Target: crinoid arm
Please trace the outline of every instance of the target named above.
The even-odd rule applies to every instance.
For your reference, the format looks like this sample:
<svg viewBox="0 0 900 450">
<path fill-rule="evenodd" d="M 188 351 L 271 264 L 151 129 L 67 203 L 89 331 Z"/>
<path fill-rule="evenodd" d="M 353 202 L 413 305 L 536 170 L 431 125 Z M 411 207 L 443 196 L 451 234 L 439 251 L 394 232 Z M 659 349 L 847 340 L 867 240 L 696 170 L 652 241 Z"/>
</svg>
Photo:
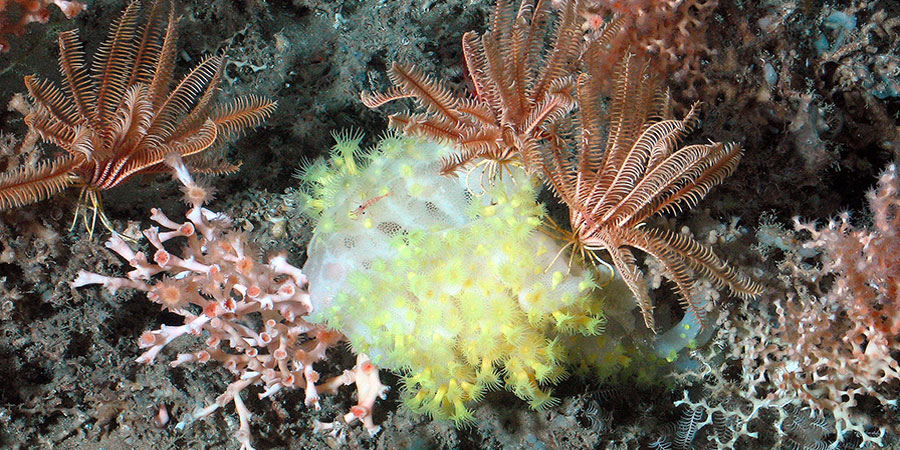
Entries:
<svg viewBox="0 0 900 450">
<path fill-rule="evenodd" d="M 77 178 L 70 173 L 80 164 L 79 158 L 67 155 L 51 162 L 41 162 L 34 166 L 24 167 L 0 175 L 0 210 L 23 206 L 43 200 L 64 190 L 77 182 Z"/>
</svg>

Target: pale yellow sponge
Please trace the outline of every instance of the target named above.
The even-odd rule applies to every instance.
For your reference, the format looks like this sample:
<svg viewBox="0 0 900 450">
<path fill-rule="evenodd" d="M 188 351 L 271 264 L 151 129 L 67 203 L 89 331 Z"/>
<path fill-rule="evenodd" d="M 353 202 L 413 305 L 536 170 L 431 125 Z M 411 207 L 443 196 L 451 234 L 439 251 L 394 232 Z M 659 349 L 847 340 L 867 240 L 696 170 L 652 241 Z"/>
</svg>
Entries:
<svg viewBox="0 0 900 450">
<path fill-rule="evenodd" d="M 486 179 L 476 170 L 458 178 L 439 175 L 440 160 L 452 150 L 437 143 L 397 136 L 385 137 L 375 149 L 363 154 L 353 136 L 339 136 L 331 161 L 314 163 L 301 174 L 306 186 L 304 201 L 318 222 L 303 271 L 309 278 L 313 311 L 309 320 L 343 331 L 355 352 L 368 354 L 376 365 L 402 373 L 405 403 L 417 411 L 463 423 L 472 417 L 466 405 L 480 398 L 485 391 L 503 386 L 537 408 L 554 401 L 548 388 L 564 377 L 567 352 L 559 337 L 564 334 L 598 334 L 603 326 L 599 302 L 591 292 L 597 283 L 589 272 L 572 265 L 558 243 L 540 231 L 544 210 L 536 201 L 534 181 L 515 170 L 496 183 Z M 612 276 L 600 274 L 601 282 Z"/>
</svg>

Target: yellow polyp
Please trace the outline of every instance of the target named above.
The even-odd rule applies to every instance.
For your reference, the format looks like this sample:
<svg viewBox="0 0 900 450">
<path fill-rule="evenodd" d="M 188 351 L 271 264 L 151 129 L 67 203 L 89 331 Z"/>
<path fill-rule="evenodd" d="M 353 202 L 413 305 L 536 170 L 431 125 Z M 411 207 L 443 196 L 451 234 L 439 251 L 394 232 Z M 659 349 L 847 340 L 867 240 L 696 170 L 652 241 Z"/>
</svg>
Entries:
<svg viewBox="0 0 900 450">
<path fill-rule="evenodd" d="M 517 370 L 513 375 L 513 379 L 516 384 L 525 385 L 529 384 L 531 378 L 529 374 L 523 370 Z"/>
<path fill-rule="evenodd" d="M 553 341 L 548 341 L 544 350 L 544 354 L 548 361 L 560 361 L 565 352 L 564 348 L 560 345 L 558 341 L 554 339 Z"/>
<path fill-rule="evenodd" d="M 500 386 L 501 382 L 500 378 L 496 370 L 492 367 L 487 370 L 480 371 L 477 376 L 477 381 L 486 388 L 493 389 Z"/>
<path fill-rule="evenodd" d="M 555 271 L 552 275 L 552 278 L 551 289 L 555 289 L 564 279 L 566 275 L 559 271 Z"/>
<path fill-rule="evenodd" d="M 554 311 L 552 314 L 557 323 L 557 326 L 561 325 L 564 322 L 572 318 L 571 317 L 571 316 L 561 311 Z"/>
<path fill-rule="evenodd" d="M 440 406 L 443 401 L 448 389 L 446 385 L 441 385 L 430 400 L 428 402 L 428 408 L 436 412 L 439 410 Z"/>
<path fill-rule="evenodd" d="M 596 335 L 602 332 L 604 323 L 603 321 L 597 318 L 589 316 L 582 316 L 579 322 L 581 328 L 581 332 L 586 335 Z"/>
<path fill-rule="evenodd" d="M 666 360 L 671 363 L 678 359 L 678 355 L 676 351 L 675 350 L 671 350 L 666 357 Z"/>
<path fill-rule="evenodd" d="M 508 242 L 503 245 L 502 251 L 506 254 L 514 254 L 516 251 L 518 247 L 514 242 Z"/>
<path fill-rule="evenodd" d="M 529 403 L 532 409 L 538 410 L 542 410 L 550 407 L 556 404 L 559 400 L 551 396 L 549 392 L 545 392 L 540 390 L 536 390 L 533 395 L 532 399 Z"/>
<path fill-rule="evenodd" d="M 454 423 L 458 428 L 465 426 L 471 422 L 474 421 L 474 417 L 471 412 L 465 406 L 462 401 L 458 400 L 453 400 L 453 412 L 451 418 L 454 422 Z"/>
<path fill-rule="evenodd" d="M 554 368 L 551 367 L 544 364 L 535 364 L 531 366 L 536 380 L 541 382 L 546 381 L 547 378 L 551 376 Z"/>
<path fill-rule="evenodd" d="M 416 394 L 410 401 L 416 405 L 417 405 L 421 406 L 424 402 L 426 399 L 427 395 L 425 391 L 423 390 L 419 390 Z"/>
<path fill-rule="evenodd" d="M 594 287 L 594 283 L 592 281 L 588 280 L 584 280 L 578 283 L 578 288 L 579 292 L 584 292 L 584 291 L 592 289 Z"/>
<path fill-rule="evenodd" d="M 348 174 L 353 175 L 358 175 L 359 171 L 353 156 L 354 152 L 348 148 L 344 153 L 344 165 Z"/>
</svg>

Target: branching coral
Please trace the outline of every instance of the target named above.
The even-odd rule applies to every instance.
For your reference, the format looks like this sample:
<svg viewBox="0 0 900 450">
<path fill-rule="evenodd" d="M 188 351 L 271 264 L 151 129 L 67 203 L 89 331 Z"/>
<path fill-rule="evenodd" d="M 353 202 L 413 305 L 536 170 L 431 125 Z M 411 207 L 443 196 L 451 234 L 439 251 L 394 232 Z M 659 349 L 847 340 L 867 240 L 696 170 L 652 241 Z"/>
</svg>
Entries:
<svg viewBox="0 0 900 450">
<path fill-rule="evenodd" d="M 795 234 L 764 223 L 759 236 L 764 244 L 784 251 L 787 258 L 781 263 L 782 277 L 790 293 L 788 297 L 758 304 L 745 303 L 730 322 L 723 327 L 719 338 L 731 348 L 725 364 L 707 366 L 707 372 L 699 376 L 715 389 L 704 400 L 692 401 L 686 398 L 683 403 L 720 412 L 733 418 L 732 435 L 722 442 L 730 446 L 741 436 L 755 436 L 750 422 L 760 420 L 764 411 L 775 414 L 774 424 L 779 440 L 788 441 L 801 439 L 792 428 L 798 411 L 828 426 L 829 439 L 836 441 L 855 439 L 880 446 L 898 401 L 895 386 L 900 379 L 900 367 L 894 350 L 900 335 L 900 266 L 896 263 L 900 248 L 900 179 L 896 165 L 890 165 L 881 176 L 876 189 L 867 195 L 874 220 L 870 228 L 853 226 L 846 212 L 823 227 L 797 221 L 796 229 L 810 234 L 812 239 L 804 242 Z M 740 374 L 736 384 L 719 375 L 727 371 Z M 810 265 L 810 258 L 820 257 L 821 266 Z M 881 405 L 881 413 L 874 413 L 867 405 Z"/>
<path fill-rule="evenodd" d="M 849 214 L 843 214 L 823 228 L 797 221 L 797 229 L 809 232 L 813 239 L 804 246 L 817 249 L 823 254 L 822 274 L 835 277 L 826 294 L 817 297 L 801 296 L 795 301 L 785 302 L 778 312 L 780 318 L 778 332 L 782 340 L 791 344 L 773 355 L 781 358 L 768 358 L 783 370 L 767 369 L 779 390 L 796 397 L 816 411 L 831 411 L 835 417 L 839 437 L 845 429 L 859 432 L 865 440 L 881 442 L 867 434 L 862 421 L 853 412 L 862 397 L 872 397 L 884 406 L 896 405 L 898 399 L 884 390 L 885 384 L 900 381 L 900 365 L 891 353 L 900 337 L 900 265 L 896 262 L 900 251 L 900 178 L 896 164 L 892 164 L 880 176 L 877 189 L 870 191 L 866 196 L 874 219 L 870 229 L 851 226 Z"/>
<path fill-rule="evenodd" d="M 606 78 L 613 78 L 613 68 L 626 52 L 633 52 L 650 59 L 657 73 L 672 77 L 674 81 L 685 87 L 685 95 L 690 98 L 698 98 L 697 86 L 707 81 L 702 69 L 702 61 L 712 53 L 706 42 L 706 30 L 713 11 L 719 5 L 716 0 L 587 0 L 579 11 L 584 20 L 583 27 L 588 33 L 588 39 L 602 39 L 608 50 L 602 64 Z"/>
<path fill-rule="evenodd" d="M 6 36 L 11 35 L 20 36 L 24 34 L 26 25 L 33 22 L 46 23 L 50 16 L 49 5 L 54 4 L 70 19 L 74 17 L 87 7 L 84 4 L 76 1 L 60 0 L 0 0 L 0 52 L 7 52 L 11 48 Z"/>
<path fill-rule="evenodd" d="M 259 398 L 269 397 L 284 389 L 304 388 L 306 405 L 319 410 L 319 393 L 334 393 L 342 385 L 357 384 L 359 401 L 344 418 L 347 423 L 360 420 L 373 435 L 379 430 L 371 417 L 375 399 L 384 396 L 386 389 L 380 382 L 377 369 L 364 354 L 358 355 L 356 368 L 323 380 L 313 366 L 326 359 L 326 351 L 344 339 L 339 332 L 306 321 L 312 309 L 306 289 L 306 276 L 280 253 L 262 263 L 245 235 L 232 229 L 228 217 L 202 208 L 204 188 L 194 182 L 179 158 L 169 158 L 183 184 L 186 198 L 192 205 L 184 223 L 177 223 L 156 209 L 150 218 L 159 225 L 144 230 L 144 235 L 155 250 L 151 260 L 142 252 L 136 252 L 115 234 L 106 245 L 134 267 L 124 278 L 110 277 L 81 270 L 71 287 L 99 284 L 111 291 L 124 288 L 146 291 L 148 298 L 165 310 L 183 317 L 185 324 L 143 332 L 138 345 L 146 350 L 136 361 L 149 365 L 165 347 L 177 339 L 193 336 L 201 339 L 200 350 L 178 354 L 169 366 L 176 367 L 189 363 L 205 364 L 213 360 L 223 365 L 237 377 L 214 402 L 187 415 L 183 423 L 206 417 L 232 401 L 240 418 L 240 429 L 234 434 L 242 449 L 251 450 L 250 413 L 241 397 L 243 391 L 254 385 L 264 386 Z M 173 242 L 183 241 L 181 254 L 170 253 Z"/>
</svg>

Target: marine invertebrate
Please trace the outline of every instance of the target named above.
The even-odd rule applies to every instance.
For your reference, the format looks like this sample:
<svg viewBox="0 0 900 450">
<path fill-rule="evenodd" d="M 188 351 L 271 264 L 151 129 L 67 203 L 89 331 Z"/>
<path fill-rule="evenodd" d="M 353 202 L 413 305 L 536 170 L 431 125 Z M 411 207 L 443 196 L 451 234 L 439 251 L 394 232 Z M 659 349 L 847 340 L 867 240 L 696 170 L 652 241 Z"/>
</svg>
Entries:
<svg viewBox="0 0 900 450">
<path fill-rule="evenodd" d="M 325 379 L 313 366 L 326 359 L 326 351 L 343 340 L 341 333 L 306 321 L 311 310 L 306 277 L 300 269 L 290 264 L 285 254 L 276 254 L 264 261 L 257 255 L 258 251 L 243 233 L 234 230 L 228 217 L 202 207 L 205 196 L 185 194 L 191 206 L 183 223 L 175 222 L 159 210 L 153 208 L 151 218 L 157 225 L 142 231 L 155 253 L 150 258 L 141 251 L 135 251 L 115 233 L 105 244 L 133 267 L 125 277 L 112 277 L 82 270 L 70 284 L 74 288 L 99 284 L 112 292 L 121 289 L 134 289 L 148 293 L 146 297 L 164 309 L 185 319 L 181 326 L 162 326 L 156 330 L 143 332 L 138 345 L 146 350 L 135 361 L 145 364 L 152 364 L 162 350 L 175 340 L 193 337 L 201 342 L 199 350 L 178 354 L 169 366 L 216 361 L 234 374 L 235 379 L 213 403 L 186 414 L 181 420 L 183 424 L 205 417 L 233 401 L 241 425 L 234 435 L 244 450 L 251 450 L 250 412 L 241 398 L 242 392 L 257 384 L 264 387 L 258 398 L 271 397 L 283 389 L 304 389 L 306 406 L 319 409 L 320 393 L 335 393 L 341 386 L 355 384 L 358 390 L 358 402 L 344 418 L 348 424 L 358 420 L 374 435 L 380 429 L 371 418 L 375 399 L 383 396 L 387 388 L 380 383 L 377 369 L 364 354 L 358 355 L 355 368 Z M 188 194 L 205 189 L 195 182 L 179 157 L 172 155 L 167 159 Z M 172 249 L 182 242 L 179 255 Z"/>
<path fill-rule="evenodd" d="M 85 8 L 85 4 L 76 1 L 62 0 L 0 0 L 0 52 L 8 52 L 11 46 L 5 36 L 10 35 L 20 36 L 24 34 L 26 25 L 30 23 L 46 23 L 50 16 L 50 12 L 47 8 L 52 4 L 56 5 L 68 19 L 75 17 Z"/>
<path fill-rule="evenodd" d="M 798 293 L 776 303 L 777 327 L 767 323 L 758 327 L 760 336 L 752 336 L 744 344 L 747 357 L 759 356 L 765 377 L 756 378 L 770 380 L 776 393 L 773 397 L 800 407 L 807 407 L 821 414 L 833 413 L 838 441 L 851 429 L 861 435 L 863 441 L 881 445 L 887 427 L 878 427 L 874 434 L 870 425 L 882 423 L 866 416 L 866 410 L 860 407 L 861 401 L 873 401 L 887 408 L 898 403 L 898 397 L 890 387 L 900 378 L 900 365 L 893 354 L 900 332 L 900 270 L 896 256 L 900 250 L 900 174 L 896 163 L 892 163 L 880 175 L 876 188 L 869 191 L 866 196 L 873 220 L 869 228 L 852 226 L 849 213 L 842 214 L 822 227 L 795 219 L 795 230 L 808 232 L 812 237 L 802 248 L 820 251 L 822 267 L 805 271 L 793 270 Z M 753 344 L 761 337 L 768 345 Z M 830 286 L 824 283 L 833 276 Z"/>
<path fill-rule="evenodd" d="M 75 29 L 59 34 L 60 70 L 63 75 L 63 89 L 48 81 L 30 75 L 24 79 L 35 108 L 24 120 L 40 137 L 65 151 L 64 155 L 32 167 L 22 167 L 0 176 L 0 210 L 42 200 L 71 186 L 81 187 L 81 203 L 88 203 L 104 222 L 99 192 L 115 187 L 137 174 L 158 173 L 168 171 L 163 158 L 172 153 L 180 154 L 193 172 L 219 174 L 234 171 L 240 166 L 224 161 L 221 144 L 246 128 L 258 125 L 274 111 L 275 103 L 253 95 L 219 105 L 214 104 L 224 60 L 224 55 L 208 56 L 171 90 L 177 35 L 173 8 L 163 0 L 154 2 L 145 25 L 139 26 L 139 1 L 130 2 L 119 20 L 114 23 L 95 57 L 90 71 L 85 64 L 83 47 Z"/>
<path fill-rule="evenodd" d="M 570 72 L 580 53 L 580 33 L 576 25 L 576 1 L 562 2 L 561 10 L 554 21 L 552 2 L 524 0 L 515 13 L 508 2 L 498 1 L 491 18 L 490 29 L 479 37 L 474 31 L 464 34 L 462 42 L 466 65 L 475 90 L 472 96 L 461 98 L 455 95 L 438 80 L 429 79 L 410 66 L 394 63 L 389 72 L 394 87 L 383 93 L 362 93 L 362 102 L 371 109 L 400 98 L 414 98 L 426 111 L 422 113 L 397 113 L 390 116 L 389 126 L 407 133 L 454 144 L 458 152 L 446 158 L 442 169 L 445 173 L 454 171 L 478 159 L 493 161 L 494 173 L 505 165 L 518 160 L 531 173 L 540 161 L 541 141 L 562 139 L 552 124 L 568 114 L 574 104 L 572 93 L 575 81 Z M 553 36 L 549 43 L 544 37 Z"/>
<path fill-rule="evenodd" d="M 311 321 L 342 331 L 355 352 L 368 354 L 376 365 L 402 373 L 404 402 L 414 410 L 461 424 L 473 420 L 468 405 L 502 385 L 537 409 L 554 402 L 550 388 L 565 376 L 565 364 L 572 359 L 563 340 L 570 335 L 594 335 L 601 331 L 604 323 L 593 275 L 576 264 L 570 268 L 557 255 L 561 246 L 538 230 L 544 210 L 535 200 L 535 184 L 521 169 L 512 167 L 504 180 L 484 189 L 464 184 L 464 179 L 440 175 L 441 159 L 454 151 L 451 147 L 415 138 L 391 136 L 363 155 L 356 139 L 340 141 L 330 162 L 321 161 L 308 166 L 300 176 L 306 183 L 300 199 L 317 222 L 303 270 L 310 280 Z M 610 282 L 611 272 L 597 275 L 602 283 Z M 364 168 L 359 160 L 370 160 Z"/>
<path fill-rule="evenodd" d="M 600 41 L 606 49 L 599 72 L 605 79 L 614 80 L 616 63 L 627 53 L 634 53 L 651 61 L 654 72 L 671 77 L 682 89 L 681 94 L 689 98 L 697 98 L 699 94 L 697 89 L 707 83 L 702 61 L 715 53 L 707 44 L 706 32 L 714 11 L 718 6 L 718 0 L 585 0 L 579 7 L 578 13 L 584 20 L 582 27 L 587 33 L 587 39 Z"/>
<path fill-rule="evenodd" d="M 900 246 L 900 181 L 896 162 L 884 169 L 875 188 L 866 194 L 872 220 L 868 226 L 855 226 L 846 212 L 820 225 L 794 218 L 794 230 L 789 231 L 767 217 L 757 231 L 763 255 L 782 254 L 779 296 L 768 295 L 758 301 L 743 301 L 736 312 L 720 326 L 716 343 L 701 360 L 701 370 L 685 374 L 687 378 L 699 381 L 705 392 L 699 399 L 693 392 L 676 403 L 723 414 L 730 418 L 726 436 L 715 425 L 717 448 L 750 448 L 749 439 L 771 438 L 776 446 L 796 448 L 889 447 L 894 433 L 893 421 L 898 398 L 895 386 L 900 377 L 900 366 L 895 355 L 895 344 L 900 336 L 900 268 L 896 256 Z"/>
<path fill-rule="evenodd" d="M 556 27 L 544 29 L 552 5 L 547 2 L 522 1 L 515 16 L 507 2 L 497 2 L 489 30 L 479 38 L 471 32 L 463 36 L 465 58 L 475 89 L 475 98 L 459 99 L 443 86 L 402 65 L 393 65 L 390 75 L 395 87 L 383 94 L 362 94 L 364 104 L 373 108 L 399 98 L 414 97 L 425 109 L 425 113 L 390 115 L 390 125 L 412 135 L 422 135 L 454 144 L 458 152 L 446 158 L 442 170 L 449 173 L 478 159 L 488 160 L 494 169 L 518 160 L 527 172 L 542 175 L 569 207 L 573 235 L 566 233 L 588 255 L 605 248 L 637 299 L 648 327 L 653 328 L 652 307 L 643 278 L 628 247 L 639 248 L 660 260 L 672 277 L 683 300 L 702 324 L 706 305 L 692 299 L 691 287 L 697 274 L 709 278 L 719 287 L 729 287 L 736 295 L 754 295 L 760 287 L 742 279 L 723 261 L 689 237 L 642 229 L 647 219 L 660 212 L 691 206 L 733 171 L 741 155 L 740 147 L 732 144 L 695 145 L 677 149 L 678 142 L 697 124 L 695 108 L 681 121 L 668 120 L 669 98 L 647 59 L 627 57 L 612 70 L 617 81 L 611 109 L 606 113 L 600 102 L 609 69 L 606 59 L 618 56 L 610 46 L 623 24 L 614 22 L 582 46 L 574 15 L 585 8 L 580 1 L 562 2 Z M 570 111 L 577 102 L 572 94 L 576 64 L 583 64 L 588 73 L 578 78 L 578 97 L 581 146 L 573 159 L 567 134 Z M 544 45 L 543 36 L 553 35 L 551 45 Z"/>
<path fill-rule="evenodd" d="M 605 130 L 600 117 L 602 79 L 597 72 L 589 72 L 579 76 L 577 93 L 579 107 L 580 141 L 574 154 L 565 146 L 550 146 L 542 168 L 554 191 L 568 207 L 571 229 L 563 238 L 574 244 L 576 252 L 595 258 L 594 252 L 605 250 L 638 301 L 646 326 L 654 329 L 653 308 L 644 279 L 630 248 L 641 250 L 660 261 L 675 283 L 683 302 L 702 324 L 706 314 L 705 304 L 694 300 L 693 284 L 698 277 L 708 278 L 719 288 L 728 287 L 732 293 L 744 297 L 759 294 L 761 287 L 743 277 L 710 250 L 688 236 L 647 228 L 644 223 L 654 215 L 667 211 L 677 211 L 694 205 L 734 170 L 741 156 L 741 148 L 734 144 L 711 143 L 679 147 L 680 143 L 697 123 L 697 105 L 681 120 L 670 119 L 668 92 L 662 89 L 659 81 L 648 69 L 648 64 L 633 56 L 627 56 L 617 67 L 618 76 L 609 111 L 609 124 Z"/>
</svg>

